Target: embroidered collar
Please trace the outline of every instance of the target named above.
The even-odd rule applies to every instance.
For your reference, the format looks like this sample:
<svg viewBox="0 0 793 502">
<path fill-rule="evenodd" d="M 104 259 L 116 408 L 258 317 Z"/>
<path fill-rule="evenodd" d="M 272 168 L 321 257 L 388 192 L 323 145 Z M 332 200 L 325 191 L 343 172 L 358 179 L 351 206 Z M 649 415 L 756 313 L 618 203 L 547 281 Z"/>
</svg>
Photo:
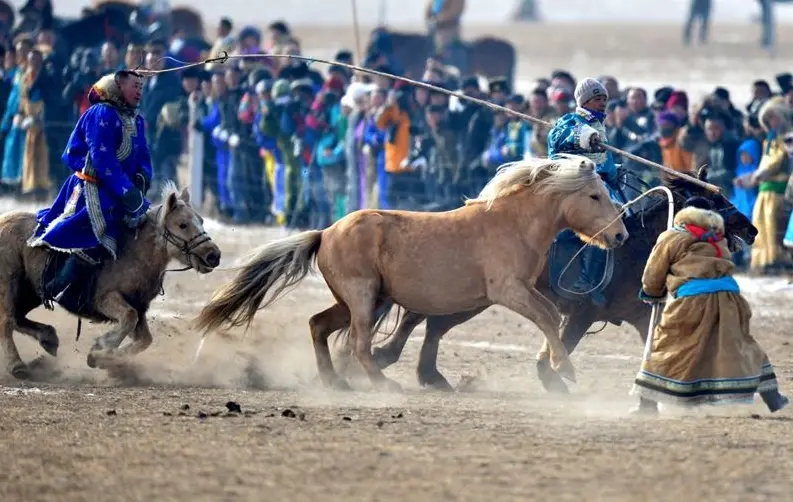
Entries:
<svg viewBox="0 0 793 502">
<path fill-rule="evenodd" d="M 598 121 L 599 122 L 603 122 L 607 115 L 603 112 L 592 111 L 582 107 L 576 107 L 576 114 L 582 117 L 588 122 Z"/>
</svg>

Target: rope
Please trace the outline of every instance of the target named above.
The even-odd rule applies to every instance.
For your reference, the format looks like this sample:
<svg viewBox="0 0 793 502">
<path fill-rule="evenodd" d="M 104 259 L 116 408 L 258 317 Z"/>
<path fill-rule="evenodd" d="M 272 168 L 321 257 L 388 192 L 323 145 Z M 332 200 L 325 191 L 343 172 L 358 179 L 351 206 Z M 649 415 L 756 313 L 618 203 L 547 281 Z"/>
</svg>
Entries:
<svg viewBox="0 0 793 502">
<path fill-rule="evenodd" d="M 594 239 L 604 232 L 614 223 L 621 219 L 631 206 L 635 204 L 655 191 L 663 191 L 667 193 L 669 200 L 668 228 L 671 228 L 674 215 L 674 202 L 672 193 L 667 187 L 659 186 L 650 189 L 624 204 L 622 209 L 618 215 L 595 234 L 589 238 L 589 242 L 585 243 L 568 262 L 561 272 L 558 287 L 568 293 L 582 296 L 587 295 L 597 290 L 602 287 L 606 279 L 606 274 L 604 274 L 599 283 L 591 289 L 585 292 L 574 291 L 566 289 L 561 283 L 561 279 L 576 259 L 591 243 Z"/>
<path fill-rule="evenodd" d="M 342 62 L 307 56 L 287 54 L 249 54 L 229 55 L 226 51 L 222 51 L 220 56 L 193 63 L 189 63 L 167 56 L 160 59 L 173 61 L 181 66 L 159 70 L 153 70 L 142 68 L 136 71 L 144 75 L 153 75 L 181 70 L 213 63 L 224 64 L 230 59 L 241 59 L 278 58 L 340 66 L 351 70 L 392 79 L 400 81 L 438 93 L 456 97 L 459 99 L 472 102 L 491 109 L 517 117 L 542 127 L 552 128 L 554 124 L 479 98 L 472 97 L 458 91 L 453 91 L 405 77 L 395 75 Z M 679 172 L 667 167 L 605 143 L 601 143 L 601 147 L 608 151 L 642 164 L 659 170 L 669 175 L 681 178 L 715 193 L 721 193 L 721 189 L 715 185 L 702 181 L 695 177 L 688 174 Z"/>
</svg>

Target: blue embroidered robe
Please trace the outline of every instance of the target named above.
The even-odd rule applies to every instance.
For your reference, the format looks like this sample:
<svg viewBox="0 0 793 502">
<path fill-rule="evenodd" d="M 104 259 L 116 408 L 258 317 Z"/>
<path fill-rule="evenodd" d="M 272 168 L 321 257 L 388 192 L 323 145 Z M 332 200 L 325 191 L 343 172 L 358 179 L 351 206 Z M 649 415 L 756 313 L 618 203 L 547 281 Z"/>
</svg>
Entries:
<svg viewBox="0 0 793 502">
<path fill-rule="evenodd" d="M 39 211 L 37 220 L 39 224 L 30 242 L 31 246 L 45 246 L 55 250 L 75 253 L 92 262 L 96 262 L 98 249 L 103 250 L 115 259 L 119 251 L 118 240 L 125 227 L 122 220 L 127 212 L 121 201 L 123 194 L 135 187 L 133 180 L 139 171 L 150 180 L 152 175 L 150 153 L 146 143 L 143 118 L 137 114 L 133 115 L 123 114 L 107 104 L 101 103 L 91 106 L 80 118 L 71 135 L 62 159 L 74 173 L 65 182 L 52 207 Z"/>
<path fill-rule="evenodd" d="M 595 163 L 597 171 L 605 181 L 612 199 L 621 203 L 627 202 L 619 190 L 617 169 L 611 152 L 592 152 L 584 148 L 582 144 L 582 135 L 594 129 L 600 137 L 601 141 L 605 143 L 607 139 L 605 127 L 601 119 L 592 112 L 582 108 L 578 108 L 575 112 L 569 113 L 559 118 L 554 125 L 548 136 L 548 153 L 549 159 L 558 154 L 573 154 L 587 157 Z"/>
</svg>

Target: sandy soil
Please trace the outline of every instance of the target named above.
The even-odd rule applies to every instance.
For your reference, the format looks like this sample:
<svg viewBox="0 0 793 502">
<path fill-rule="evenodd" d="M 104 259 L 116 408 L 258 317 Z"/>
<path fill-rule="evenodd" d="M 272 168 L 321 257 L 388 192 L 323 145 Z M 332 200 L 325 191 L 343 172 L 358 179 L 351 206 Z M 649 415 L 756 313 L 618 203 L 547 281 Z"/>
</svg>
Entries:
<svg viewBox="0 0 793 502">
<path fill-rule="evenodd" d="M 792 410 L 771 417 L 760 404 L 747 408 L 723 408 L 696 414 L 669 413 L 658 419 L 629 418 L 626 410 L 633 404 L 628 394 L 643 348 L 635 331 L 611 326 L 585 339 L 573 358 L 580 379 L 569 398 L 551 397 L 543 392 L 533 372 L 533 359 L 542 337 L 530 323 L 497 307 L 453 331 L 441 346 L 440 367 L 453 383 L 468 382 L 464 391 L 446 395 L 419 389 L 414 371 L 422 329 L 418 329 L 401 362 L 385 372 L 405 387 L 404 395 L 379 394 L 358 380 L 355 393 L 333 393 L 315 385 L 316 370 L 307 327 L 308 316 L 328 306 L 331 297 L 318 278 L 312 278 L 260 316 L 246 337 L 240 332 L 210 338 L 197 365 L 191 362 L 198 338 L 188 324 L 214 290 L 231 276 L 220 270 L 204 277 L 189 272 L 168 275 L 164 296 L 155 300 L 150 316 L 155 342 L 145 355 L 110 372 L 88 369 L 84 360 L 92 341 L 107 327 L 87 324 L 79 343 L 74 341 L 75 320 L 61 312 L 36 311 L 34 318 L 55 324 L 63 340 L 57 361 L 42 355 L 33 342 L 17 336 L 25 360 L 36 360 L 36 381 L 24 384 L 0 374 L 0 501 L 164 500 L 462 500 L 755 501 L 788 499 L 793 488 Z M 676 44 L 676 30 L 658 32 L 625 31 L 604 46 L 621 58 L 608 71 L 636 80 L 698 80 L 695 69 L 720 80 L 741 82 L 737 75 L 772 75 L 779 69 L 740 43 L 719 71 L 718 46 L 697 51 L 684 61 L 666 53 L 660 43 Z M 793 292 L 783 280 L 742 280 L 742 284 L 755 312 L 752 329 L 774 360 L 785 392 L 793 395 L 793 351 L 789 329 L 793 316 L 789 306 Z M 573 63 L 571 35 L 511 27 L 503 30 L 525 35 L 521 73 L 528 79 L 555 66 L 569 66 L 578 74 L 592 73 L 607 53 Z M 210 222 L 208 229 L 224 251 L 224 267 L 255 246 L 283 235 L 278 230 L 229 227 Z M 324 32 L 327 52 L 349 42 L 338 32 Z M 227 401 L 239 403 L 242 413 L 227 413 Z M 650 61 L 632 60 L 650 54 Z"/>
</svg>

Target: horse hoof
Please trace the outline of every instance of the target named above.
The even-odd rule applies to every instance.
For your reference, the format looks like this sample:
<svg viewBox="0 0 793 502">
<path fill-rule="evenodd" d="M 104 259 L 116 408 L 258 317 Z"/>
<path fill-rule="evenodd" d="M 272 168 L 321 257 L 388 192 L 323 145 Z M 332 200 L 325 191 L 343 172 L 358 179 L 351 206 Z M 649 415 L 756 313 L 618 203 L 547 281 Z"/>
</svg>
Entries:
<svg viewBox="0 0 793 502">
<path fill-rule="evenodd" d="M 15 364 L 11 370 L 11 375 L 15 378 L 21 380 L 28 380 L 30 377 L 30 372 L 28 367 L 23 363 Z"/>
<path fill-rule="evenodd" d="M 394 381 L 389 379 L 385 379 L 385 380 L 381 382 L 378 386 L 379 390 L 389 393 L 401 394 L 403 391 L 401 385 Z"/>
<path fill-rule="evenodd" d="M 423 387 L 438 391 L 449 392 L 454 392 L 454 387 L 439 373 L 434 375 L 426 376 L 419 375 L 419 384 Z"/>
<path fill-rule="evenodd" d="M 560 394 L 569 394 L 570 392 L 560 375 L 551 368 L 549 359 L 545 358 L 537 361 L 536 367 L 537 369 L 537 373 L 542 385 L 546 392 Z"/>
<path fill-rule="evenodd" d="M 353 390 L 348 382 L 341 378 L 335 378 L 330 382 L 329 387 L 335 390 L 340 391 L 348 392 Z"/>
<path fill-rule="evenodd" d="M 379 347 L 376 347 L 373 351 L 373 359 L 378 368 L 384 369 L 391 365 L 395 362 L 394 358 L 386 351 Z"/>
<path fill-rule="evenodd" d="M 57 354 L 59 346 L 59 341 L 57 337 L 53 339 L 42 339 L 39 343 L 43 350 L 48 354 L 53 357 L 57 357 Z"/>
</svg>

